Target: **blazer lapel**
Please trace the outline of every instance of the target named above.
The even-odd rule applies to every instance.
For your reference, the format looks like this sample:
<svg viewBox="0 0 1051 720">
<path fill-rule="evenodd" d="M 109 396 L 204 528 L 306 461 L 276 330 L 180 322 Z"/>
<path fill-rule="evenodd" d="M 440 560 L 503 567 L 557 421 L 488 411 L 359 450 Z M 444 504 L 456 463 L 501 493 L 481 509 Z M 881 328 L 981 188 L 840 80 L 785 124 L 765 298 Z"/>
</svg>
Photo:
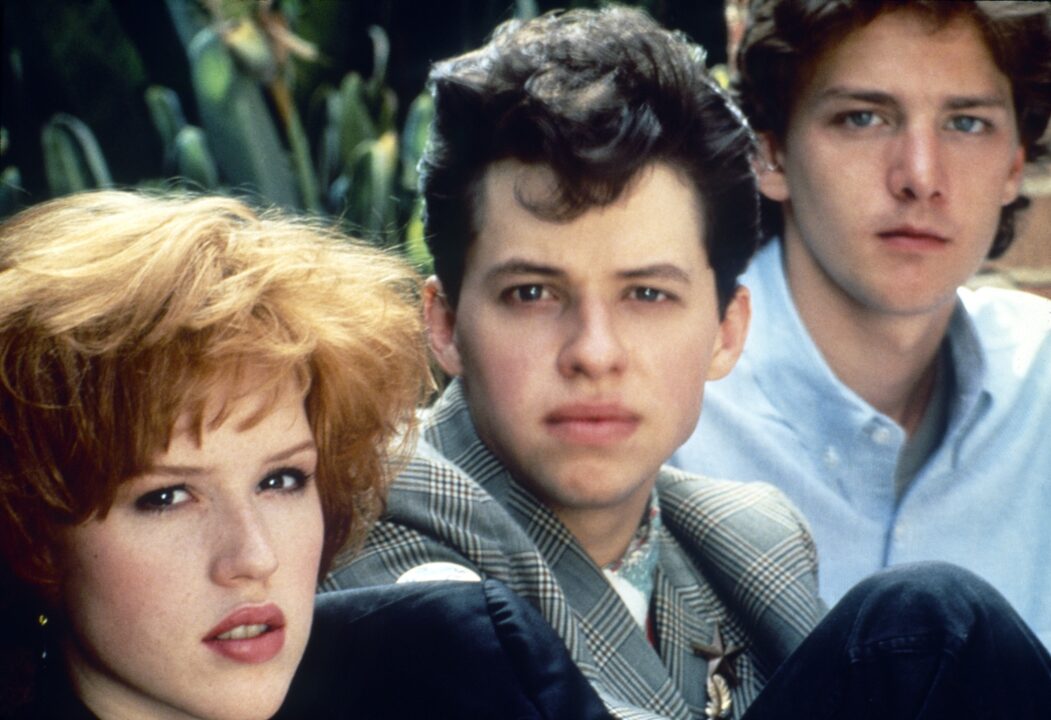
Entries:
<svg viewBox="0 0 1051 720">
<path fill-rule="evenodd" d="M 685 565 L 685 559 L 675 543 L 662 528 L 660 554 L 652 606 L 654 626 L 661 658 L 675 684 L 679 688 L 693 715 L 703 718 L 707 694 L 705 688 L 707 660 L 693 650 L 693 642 L 707 642 L 713 635 L 714 625 L 710 620 L 711 616 L 719 611 L 719 602 L 708 587 L 698 588 L 696 574 Z"/>
<path fill-rule="evenodd" d="M 591 560 L 569 531 L 550 510 L 517 484 L 513 484 L 508 493 L 508 510 L 534 541 L 557 579 L 578 621 L 582 632 L 603 677 L 627 701 L 671 718 L 689 718 L 687 706 L 661 659 L 602 572 Z"/>
<path fill-rule="evenodd" d="M 662 528 L 661 553 L 653 604 L 654 620 L 661 658 L 695 717 L 705 717 L 708 700 L 707 683 L 709 664 L 716 661 L 717 654 L 710 650 L 719 647 L 728 651 L 732 659 L 730 670 L 721 670 L 719 674 L 730 682 L 731 708 L 722 718 L 736 718 L 753 701 L 763 681 L 756 669 L 740 619 L 719 597 L 709 583 L 697 570 L 666 528 Z"/>
</svg>

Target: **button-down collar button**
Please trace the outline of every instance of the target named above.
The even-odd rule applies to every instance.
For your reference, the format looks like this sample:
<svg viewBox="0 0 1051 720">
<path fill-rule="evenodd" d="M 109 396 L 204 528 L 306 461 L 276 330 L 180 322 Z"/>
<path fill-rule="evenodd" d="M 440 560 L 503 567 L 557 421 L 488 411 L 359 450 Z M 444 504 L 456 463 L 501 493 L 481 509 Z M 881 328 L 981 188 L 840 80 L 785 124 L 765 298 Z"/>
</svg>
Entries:
<svg viewBox="0 0 1051 720">
<path fill-rule="evenodd" d="M 838 453 L 833 446 L 826 447 L 822 456 L 823 461 L 827 467 L 832 468 L 838 466 L 840 462 L 840 458 Z"/>
<path fill-rule="evenodd" d="M 892 434 L 889 428 L 880 425 L 870 429 L 870 436 L 872 441 L 880 445 L 887 445 L 891 440 Z"/>
</svg>

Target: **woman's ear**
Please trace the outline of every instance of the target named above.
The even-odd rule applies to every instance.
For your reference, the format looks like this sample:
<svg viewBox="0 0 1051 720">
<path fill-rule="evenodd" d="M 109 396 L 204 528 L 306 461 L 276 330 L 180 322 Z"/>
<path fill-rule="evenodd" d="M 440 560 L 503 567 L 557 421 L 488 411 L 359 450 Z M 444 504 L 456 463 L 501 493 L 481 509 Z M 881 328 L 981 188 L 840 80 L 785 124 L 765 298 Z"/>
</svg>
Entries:
<svg viewBox="0 0 1051 720">
<path fill-rule="evenodd" d="M 717 334 L 708 373 L 707 380 L 717 380 L 727 375 L 735 365 L 743 349 L 750 321 L 750 295 L 747 288 L 739 286 L 726 309 Z"/>
<path fill-rule="evenodd" d="M 459 376 L 462 372 L 462 364 L 455 334 L 455 311 L 450 305 L 440 281 L 436 276 L 432 276 L 424 283 L 423 298 L 424 319 L 427 327 L 430 346 L 436 360 L 444 372 L 451 376 Z"/>
<path fill-rule="evenodd" d="M 758 177 L 758 184 L 760 192 L 769 199 L 776 202 L 783 202 L 789 199 L 789 190 L 784 171 L 784 154 L 772 132 L 761 132 L 759 136 L 759 153 L 755 163 L 755 170 Z"/>
</svg>

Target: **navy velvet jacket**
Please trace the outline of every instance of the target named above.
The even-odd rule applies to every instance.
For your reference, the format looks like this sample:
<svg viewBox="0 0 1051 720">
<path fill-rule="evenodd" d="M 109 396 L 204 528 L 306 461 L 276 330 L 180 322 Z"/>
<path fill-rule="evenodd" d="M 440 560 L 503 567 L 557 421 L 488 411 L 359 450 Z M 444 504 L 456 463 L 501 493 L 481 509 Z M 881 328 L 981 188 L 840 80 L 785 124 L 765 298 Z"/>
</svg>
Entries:
<svg viewBox="0 0 1051 720">
<path fill-rule="evenodd" d="M 371 720 L 419 719 L 436 720 L 555 720 L 596 720 L 609 717 L 600 699 L 572 660 L 564 644 L 536 609 L 495 580 L 478 582 L 441 582 L 388 585 L 318 595 L 313 630 L 305 654 L 279 718 L 361 718 Z"/>
<path fill-rule="evenodd" d="M 422 720 L 597 720 L 609 717 L 600 699 L 571 659 L 563 643 L 535 609 L 495 580 L 479 582 L 442 582 L 387 585 L 318 595 L 310 640 L 283 707 L 276 717 L 282 720 Z M 93 720 L 94 716 L 77 700 L 63 671 L 52 666 L 37 689 L 36 703 L 14 715 L 20 720 Z"/>
</svg>

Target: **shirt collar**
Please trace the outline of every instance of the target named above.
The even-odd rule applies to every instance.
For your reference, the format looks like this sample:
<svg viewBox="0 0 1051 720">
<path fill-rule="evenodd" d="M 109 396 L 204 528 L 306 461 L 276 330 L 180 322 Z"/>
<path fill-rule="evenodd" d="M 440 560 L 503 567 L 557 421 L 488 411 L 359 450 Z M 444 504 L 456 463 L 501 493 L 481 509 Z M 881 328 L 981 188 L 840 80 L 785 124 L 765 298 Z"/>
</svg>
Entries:
<svg viewBox="0 0 1051 720">
<path fill-rule="evenodd" d="M 817 447 L 844 432 L 844 418 L 856 427 L 868 421 L 877 411 L 836 377 L 806 329 L 792 298 L 783 267 L 782 242 L 775 238 L 759 251 L 743 280 L 749 286 L 756 308 L 764 308 L 753 315 L 753 326 L 746 343 L 746 353 L 763 360 L 764 372 L 756 374 L 755 380 L 768 398 L 784 417 L 790 418 L 820 403 L 821 410 L 812 424 L 800 424 L 800 433 L 813 433 L 808 439 Z M 970 417 L 984 394 L 992 392 L 986 370 L 986 357 L 975 325 L 958 294 L 947 332 L 956 386 L 950 405 L 947 438 L 971 421 Z"/>
<path fill-rule="evenodd" d="M 863 424 L 872 417 L 873 410 L 864 400 L 835 376 L 805 327 L 792 298 L 783 269 L 783 256 L 780 240 L 772 239 L 757 255 L 743 280 L 751 292 L 756 310 L 745 346 L 745 357 L 754 358 L 757 366 L 762 365 L 763 371 L 755 373 L 754 380 L 782 417 L 791 419 L 805 412 L 809 422 L 796 424 L 796 430 L 811 447 L 824 447 L 830 438 L 840 437 L 844 431 L 844 419 L 855 427 Z M 751 362 L 747 359 L 740 368 L 749 373 Z M 808 410 L 820 406 L 821 413 Z"/>
<path fill-rule="evenodd" d="M 650 497 L 650 503 L 624 553 L 620 558 L 606 565 L 602 569 L 604 574 L 621 597 L 633 617 L 642 628 L 646 629 L 649 608 L 654 590 L 657 565 L 659 544 L 657 538 L 661 525 L 660 508 L 656 488 Z"/>
</svg>

